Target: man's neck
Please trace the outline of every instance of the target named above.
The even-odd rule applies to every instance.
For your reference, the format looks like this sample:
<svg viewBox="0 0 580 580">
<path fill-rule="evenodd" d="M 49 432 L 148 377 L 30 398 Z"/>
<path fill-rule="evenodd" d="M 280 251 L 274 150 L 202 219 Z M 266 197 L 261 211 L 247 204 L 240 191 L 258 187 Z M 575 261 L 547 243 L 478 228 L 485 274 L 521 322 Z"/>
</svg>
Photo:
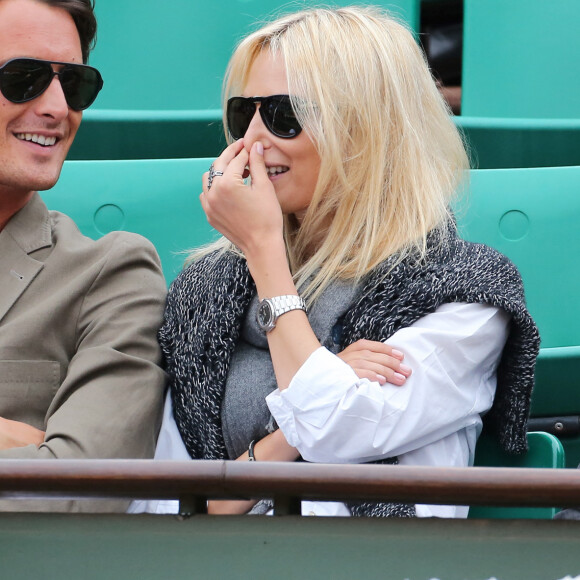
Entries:
<svg viewBox="0 0 580 580">
<path fill-rule="evenodd" d="M 5 194 L 0 191 L 0 231 L 4 230 L 3 229 L 13 216 L 25 206 L 31 199 L 34 193 L 35 192 L 31 191 L 24 194 Z"/>
</svg>

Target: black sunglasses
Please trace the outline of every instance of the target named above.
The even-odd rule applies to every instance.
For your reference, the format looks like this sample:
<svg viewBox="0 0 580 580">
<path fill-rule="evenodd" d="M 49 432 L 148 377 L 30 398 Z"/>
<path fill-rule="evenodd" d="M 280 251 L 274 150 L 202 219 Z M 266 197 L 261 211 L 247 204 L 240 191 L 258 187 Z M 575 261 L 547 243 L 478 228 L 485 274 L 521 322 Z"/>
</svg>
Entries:
<svg viewBox="0 0 580 580">
<path fill-rule="evenodd" d="M 96 98 L 103 85 L 103 81 L 98 69 L 85 65 L 42 60 L 29 58 L 17 58 L 8 61 L 0 67 L 0 91 L 7 100 L 16 103 L 24 103 L 39 97 L 50 85 L 54 77 L 58 75 L 68 107 L 76 111 L 80 111 L 89 107 Z M 57 71 L 53 70 L 52 65 L 56 65 L 62 67 Z"/>
<path fill-rule="evenodd" d="M 288 139 L 298 136 L 302 129 L 296 117 L 289 95 L 274 95 L 265 97 L 233 97 L 228 100 L 227 105 L 226 119 L 229 132 L 234 139 L 243 138 L 255 114 L 257 104 L 260 104 L 259 111 L 262 120 L 269 131 L 277 137 Z"/>
</svg>

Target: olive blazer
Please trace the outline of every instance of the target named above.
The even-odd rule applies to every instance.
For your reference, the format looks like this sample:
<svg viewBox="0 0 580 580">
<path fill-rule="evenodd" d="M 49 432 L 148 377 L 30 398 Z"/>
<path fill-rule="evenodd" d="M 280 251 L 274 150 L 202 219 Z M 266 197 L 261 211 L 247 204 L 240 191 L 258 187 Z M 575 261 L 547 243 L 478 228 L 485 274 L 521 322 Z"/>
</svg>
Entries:
<svg viewBox="0 0 580 580">
<path fill-rule="evenodd" d="M 0 233 L 0 417 L 25 422 L 47 432 L 43 445 L 0 450 L 0 458 L 145 458 L 153 456 L 161 416 L 164 381 L 156 335 L 162 319 L 166 289 L 158 257 L 151 243 L 141 236 L 124 232 L 113 232 L 95 241 L 83 236 L 69 217 L 57 212 L 49 211 L 37 193 L 30 202 L 12 218 Z M 21 509 L 16 502 L 0 502 L 0 509 Z M 70 502 L 63 509 L 84 509 Z"/>
</svg>

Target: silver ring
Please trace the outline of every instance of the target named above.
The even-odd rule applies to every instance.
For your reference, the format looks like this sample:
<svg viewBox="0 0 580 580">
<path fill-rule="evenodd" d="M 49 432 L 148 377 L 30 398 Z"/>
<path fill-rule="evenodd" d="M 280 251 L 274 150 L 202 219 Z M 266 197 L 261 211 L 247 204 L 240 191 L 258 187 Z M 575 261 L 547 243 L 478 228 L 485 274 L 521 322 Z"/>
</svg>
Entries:
<svg viewBox="0 0 580 580">
<path fill-rule="evenodd" d="M 223 176 L 223 172 L 214 169 L 214 164 L 212 164 L 209 169 L 208 184 L 208 192 L 211 187 L 213 182 L 213 179 L 216 177 Z"/>
</svg>

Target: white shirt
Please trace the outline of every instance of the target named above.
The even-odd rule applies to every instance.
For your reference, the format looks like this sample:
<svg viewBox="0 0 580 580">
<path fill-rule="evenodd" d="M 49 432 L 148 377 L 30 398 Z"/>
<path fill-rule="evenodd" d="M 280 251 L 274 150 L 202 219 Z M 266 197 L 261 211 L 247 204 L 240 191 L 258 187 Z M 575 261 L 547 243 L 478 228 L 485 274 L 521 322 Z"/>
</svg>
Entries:
<svg viewBox="0 0 580 580">
<path fill-rule="evenodd" d="M 330 463 L 363 463 L 376 459 L 397 456 L 401 465 L 464 466 L 473 465 L 475 444 L 481 430 L 481 415 L 491 408 L 496 386 L 496 371 L 509 330 L 509 314 L 490 305 L 450 303 L 396 333 L 385 342 L 406 354 L 404 363 L 414 371 L 402 387 L 357 378 L 351 367 L 322 347 L 311 354 L 284 391 L 276 390 L 266 397 L 266 402 L 288 442 L 297 448 L 306 461 Z M 167 397 L 155 459 L 189 459 L 173 418 L 171 400 Z M 301 503 L 303 515 L 351 515 L 344 504 L 335 502 L 305 502 Z M 463 506 L 417 505 L 417 516 L 466 517 L 468 508 Z M 161 513 L 175 513 L 178 502 L 136 502 L 132 511 L 146 510 Z"/>
</svg>

